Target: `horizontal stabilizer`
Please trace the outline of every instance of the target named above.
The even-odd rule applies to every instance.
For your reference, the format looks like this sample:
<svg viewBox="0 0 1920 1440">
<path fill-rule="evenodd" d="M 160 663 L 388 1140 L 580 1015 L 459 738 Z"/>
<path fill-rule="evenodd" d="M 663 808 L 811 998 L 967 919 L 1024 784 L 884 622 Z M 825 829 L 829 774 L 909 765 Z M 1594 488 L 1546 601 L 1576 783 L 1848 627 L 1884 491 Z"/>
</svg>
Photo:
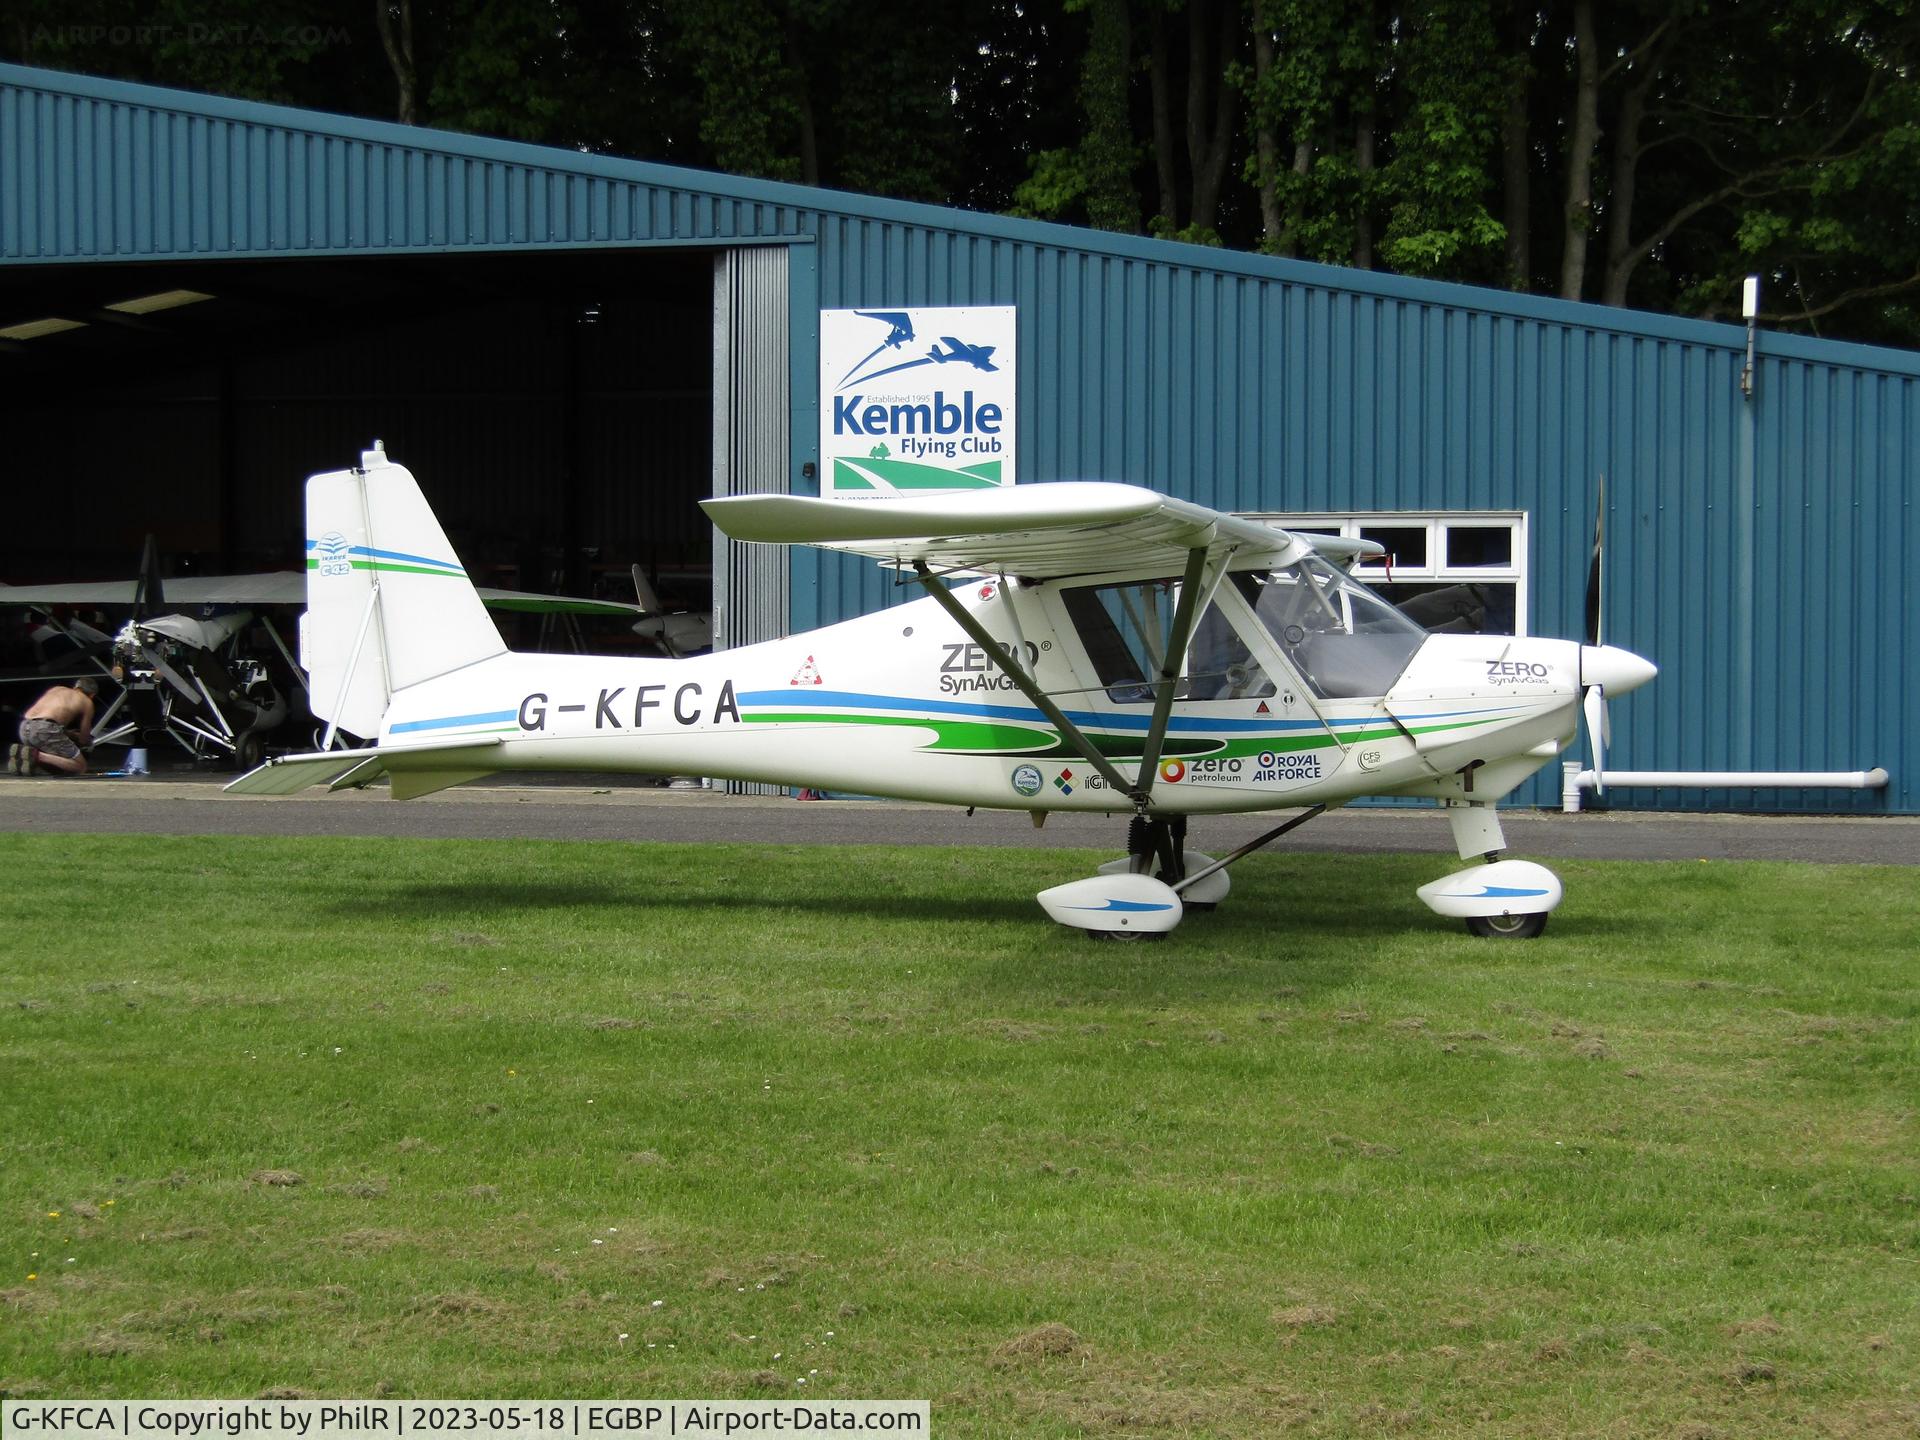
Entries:
<svg viewBox="0 0 1920 1440">
<path fill-rule="evenodd" d="M 314 785 L 326 784 L 334 790 L 367 784 L 384 769 L 392 775 L 396 761 L 406 770 L 431 768 L 406 764 L 409 757 L 438 752 L 482 750 L 500 745 L 503 738 L 491 735 L 419 744 L 332 751 L 274 758 L 224 787 L 225 792 L 252 795 L 289 795 Z M 409 798 L 492 772 L 488 766 L 477 768 L 463 767 L 456 778 L 424 788 L 395 782 L 396 798 Z"/>
<path fill-rule="evenodd" d="M 376 757 L 374 749 L 332 751 L 272 759 L 223 787 L 225 792 L 255 795 L 280 795 L 291 794 L 310 786 L 333 781 Z"/>
<path fill-rule="evenodd" d="M 327 787 L 331 793 L 346 789 L 363 788 L 386 773 L 384 764 L 377 754 L 362 761 L 357 765 L 330 781 Z"/>
</svg>

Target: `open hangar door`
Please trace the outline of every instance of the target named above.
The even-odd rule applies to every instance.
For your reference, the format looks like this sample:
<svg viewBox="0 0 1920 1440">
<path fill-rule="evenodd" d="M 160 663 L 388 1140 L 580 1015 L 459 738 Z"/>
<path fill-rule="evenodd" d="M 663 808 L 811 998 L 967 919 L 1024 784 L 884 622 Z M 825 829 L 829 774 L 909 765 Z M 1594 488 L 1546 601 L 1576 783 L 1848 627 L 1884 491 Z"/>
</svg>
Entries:
<svg viewBox="0 0 1920 1440">
<path fill-rule="evenodd" d="M 0 580 L 90 579 L 131 574 L 145 534 L 154 534 L 169 575 L 299 568 L 305 561 L 300 487 L 307 474 L 349 465 L 374 438 L 419 477 L 463 560 L 480 583 L 632 600 L 631 565 L 641 564 L 669 602 L 708 607 L 712 534 L 695 504 L 711 490 L 711 255 L 703 253 L 564 251 L 510 255 L 0 268 L 0 335 L 27 333 L 0 342 L 0 396 L 16 502 L 23 487 L 39 497 L 0 530 Z"/>
<path fill-rule="evenodd" d="M 481 585 L 633 602 L 632 567 L 640 565 L 665 608 L 705 613 L 712 607 L 713 532 L 696 503 L 712 491 L 714 258 L 709 251 L 565 251 L 491 255 L 0 268 L 0 417 L 12 518 L 0 528 L 0 581 L 14 584 L 132 578 L 150 533 L 167 577 L 304 569 L 303 479 L 352 464 L 374 438 L 417 475 L 467 569 Z M 510 645 L 647 653 L 627 621 L 495 612 Z M 30 616 L 0 615 L 0 669 L 38 660 Z M 31 696 L 13 685 L 0 692 L 0 710 L 14 710 Z"/>
</svg>

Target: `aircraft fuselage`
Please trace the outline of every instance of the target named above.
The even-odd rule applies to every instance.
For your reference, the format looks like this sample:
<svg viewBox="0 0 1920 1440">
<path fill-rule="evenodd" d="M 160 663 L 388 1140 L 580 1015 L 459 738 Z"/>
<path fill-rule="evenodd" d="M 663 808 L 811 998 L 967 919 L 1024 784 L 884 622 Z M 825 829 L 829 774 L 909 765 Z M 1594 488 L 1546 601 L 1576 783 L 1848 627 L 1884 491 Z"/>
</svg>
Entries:
<svg viewBox="0 0 1920 1440">
<path fill-rule="evenodd" d="M 1019 690 L 1006 670 L 929 598 L 792 637 L 682 660 L 507 653 L 395 693 L 378 742 L 398 783 L 407 771 L 585 770 L 697 775 L 991 808 L 1114 812 L 1134 808 Z M 1158 814 L 1281 809 L 1387 793 L 1490 800 L 1509 791 L 1556 754 L 1576 726 L 1581 647 L 1571 642 L 1494 636 L 1427 636 L 1384 696 L 1332 699 L 1318 695 L 1272 646 L 1256 658 L 1272 680 L 1265 694 L 1175 701 L 1148 804 Z M 1048 587 L 973 580 L 953 592 L 1124 778 L 1135 784 L 1153 709 L 1149 693 L 1120 697 L 1101 682 Z M 410 760 L 404 748 L 428 741 L 437 749 Z M 468 735 L 477 741 L 473 752 L 443 746 Z"/>
</svg>

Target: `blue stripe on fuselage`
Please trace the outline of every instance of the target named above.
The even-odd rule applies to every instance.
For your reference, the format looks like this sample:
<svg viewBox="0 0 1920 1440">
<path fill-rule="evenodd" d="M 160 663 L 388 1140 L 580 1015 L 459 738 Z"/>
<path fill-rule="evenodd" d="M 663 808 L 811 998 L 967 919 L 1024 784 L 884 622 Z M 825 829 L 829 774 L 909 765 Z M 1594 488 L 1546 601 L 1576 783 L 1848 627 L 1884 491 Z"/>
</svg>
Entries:
<svg viewBox="0 0 1920 1440">
<path fill-rule="evenodd" d="M 517 712 L 513 710 L 500 711 L 404 722 L 391 726 L 388 733 L 394 734 L 488 723 L 496 723 L 515 720 Z"/>
<path fill-rule="evenodd" d="M 743 706 L 849 708 L 919 711 L 973 717 L 1047 723 L 1038 708 L 832 691 L 767 690 L 741 693 L 737 698 Z M 1271 733 L 1323 729 L 1327 726 L 1317 719 L 1306 720 L 1214 718 L 1176 715 L 1170 718 L 1169 729 L 1174 731 Z M 1147 731 L 1152 717 L 1114 712 L 1065 711 L 1076 726 Z M 1377 717 L 1369 716 L 1335 720 L 1327 723 L 1348 726 L 1372 723 Z"/>
</svg>

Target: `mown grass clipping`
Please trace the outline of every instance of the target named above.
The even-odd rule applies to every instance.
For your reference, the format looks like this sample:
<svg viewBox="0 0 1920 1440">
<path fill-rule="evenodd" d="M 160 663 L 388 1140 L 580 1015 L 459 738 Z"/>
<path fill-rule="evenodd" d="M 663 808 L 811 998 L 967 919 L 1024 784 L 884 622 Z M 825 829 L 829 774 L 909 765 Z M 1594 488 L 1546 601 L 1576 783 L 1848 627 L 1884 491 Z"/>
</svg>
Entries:
<svg viewBox="0 0 1920 1440">
<path fill-rule="evenodd" d="M 0 837 L 0 903 L 0 1391 L 36 1396 L 927 1397 L 938 1435 L 1912 1435 L 1920 1421 L 1920 925 L 1912 870 L 1719 863 L 1564 863 L 1568 899 L 1538 942 L 1476 941 L 1412 897 L 1445 863 L 1422 857 L 1259 857 L 1236 869 L 1229 902 L 1158 944 L 1102 945 L 1048 924 L 1030 897 L 1104 856 L 998 850 L 424 841 Z"/>
</svg>

